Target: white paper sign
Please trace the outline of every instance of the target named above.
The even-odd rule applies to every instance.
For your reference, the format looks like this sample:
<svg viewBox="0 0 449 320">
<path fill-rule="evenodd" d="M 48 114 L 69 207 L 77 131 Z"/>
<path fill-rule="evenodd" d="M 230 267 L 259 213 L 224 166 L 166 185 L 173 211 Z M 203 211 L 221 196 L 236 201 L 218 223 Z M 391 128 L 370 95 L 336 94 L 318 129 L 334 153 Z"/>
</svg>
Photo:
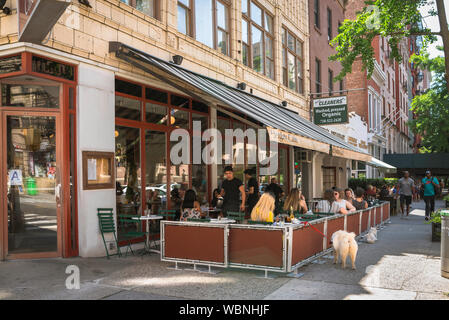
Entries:
<svg viewBox="0 0 449 320">
<path fill-rule="evenodd" d="M 15 185 L 19 186 L 23 184 L 22 177 L 22 171 L 20 170 L 9 170 L 9 176 L 10 184 L 11 186 Z"/>
<path fill-rule="evenodd" d="M 88 180 L 97 180 L 97 174 L 96 170 L 97 164 L 97 160 L 95 159 L 87 159 L 88 165 Z"/>
</svg>

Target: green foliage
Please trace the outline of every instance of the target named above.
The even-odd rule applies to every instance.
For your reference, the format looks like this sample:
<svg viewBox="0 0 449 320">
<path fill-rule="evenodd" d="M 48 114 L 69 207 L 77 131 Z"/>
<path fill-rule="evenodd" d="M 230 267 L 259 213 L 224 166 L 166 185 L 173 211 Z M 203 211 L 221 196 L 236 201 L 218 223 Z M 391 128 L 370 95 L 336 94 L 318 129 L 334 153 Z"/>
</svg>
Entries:
<svg viewBox="0 0 449 320">
<path fill-rule="evenodd" d="M 375 179 L 359 178 L 350 178 L 348 181 L 348 187 L 354 190 L 358 187 L 360 187 L 366 190 L 368 185 L 370 185 L 374 186 L 378 189 L 380 189 L 385 185 L 395 185 L 399 179 L 395 178 L 379 178 Z"/>
<path fill-rule="evenodd" d="M 410 60 L 421 68 L 432 71 L 433 82 L 431 88 L 423 94 L 415 96 L 412 102 L 411 109 L 417 117 L 409 121 L 409 125 L 414 134 L 418 134 L 422 136 L 422 140 L 420 152 L 449 152 L 449 97 L 445 77 L 445 63 L 443 57 L 429 58 L 429 54 L 425 54 L 420 56 L 413 55 Z"/>
<path fill-rule="evenodd" d="M 431 35 L 430 29 L 419 29 L 421 18 L 419 8 L 427 3 L 427 0 L 372 0 L 365 1 L 366 5 L 361 12 L 359 12 L 355 20 L 344 20 L 339 30 L 339 34 L 331 41 L 331 45 L 336 49 L 337 53 L 329 58 L 330 61 L 340 61 L 342 65 L 342 70 L 339 75 L 335 77 L 335 81 L 341 80 L 346 74 L 352 72 L 352 66 L 356 59 L 361 58 L 363 64 L 362 69 L 367 71 L 368 77 L 370 77 L 374 69 L 374 51 L 372 43 L 375 36 L 379 36 L 388 37 L 388 42 L 391 49 L 391 58 L 395 59 L 398 63 L 402 63 L 402 57 L 399 53 L 399 49 L 398 45 L 403 38 L 415 33 L 425 34 L 425 38 L 427 42 L 432 42 L 436 40 L 436 37 Z M 437 12 L 431 12 L 434 16 Z"/>
<path fill-rule="evenodd" d="M 441 214 L 440 210 L 436 210 L 438 211 L 432 213 L 431 215 L 431 219 L 425 223 L 429 224 L 433 223 L 440 224 L 441 224 Z"/>
</svg>

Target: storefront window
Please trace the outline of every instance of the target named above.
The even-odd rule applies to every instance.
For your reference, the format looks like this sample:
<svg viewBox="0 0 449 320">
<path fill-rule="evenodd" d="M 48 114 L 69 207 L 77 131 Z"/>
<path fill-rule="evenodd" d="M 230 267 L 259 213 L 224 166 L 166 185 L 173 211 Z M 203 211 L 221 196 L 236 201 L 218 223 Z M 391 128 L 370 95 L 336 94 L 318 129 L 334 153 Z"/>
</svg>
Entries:
<svg viewBox="0 0 449 320">
<path fill-rule="evenodd" d="M 139 121 L 141 117 L 140 113 L 141 105 L 141 101 L 115 95 L 115 116 L 119 118 L 122 118 L 131 120 L 135 120 Z"/>
<path fill-rule="evenodd" d="M 125 222 L 121 218 L 132 215 L 141 215 L 141 179 L 140 156 L 140 129 L 120 126 L 116 126 L 115 137 L 116 148 L 115 146 L 116 180 L 117 222 L 118 235 L 119 241 L 124 239 L 127 233 L 133 231 L 139 231 L 136 224 Z"/>
<path fill-rule="evenodd" d="M 177 109 L 171 109 L 170 117 L 170 121 L 171 125 L 177 128 L 189 129 L 189 112 Z"/>
<path fill-rule="evenodd" d="M 4 83 L 4 81 L 1 85 L 2 106 L 26 107 L 33 108 L 60 108 L 60 86 L 53 86 L 42 84 L 22 84 Z"/>
<path fill-rule="evenodd" d="M 145 180 L 146 202 L 147 208 L 151 209 L 151 214 L 157 214 L 162 209 L 167 209 L 167 184 L 167 172 L 166 149 L 166 134 L 162 132 L 146 130 L 145 139 Z"/>
<path fill-rule="evenodd" d="M 167 115 L 168 111 L 166 106 L 159 105 L 150 103 L 146 103 L 146 109 L 145 107 L 146 115 L 146 122 L 151 123 L 162 125 L 167 125 Z"/>
</svg>

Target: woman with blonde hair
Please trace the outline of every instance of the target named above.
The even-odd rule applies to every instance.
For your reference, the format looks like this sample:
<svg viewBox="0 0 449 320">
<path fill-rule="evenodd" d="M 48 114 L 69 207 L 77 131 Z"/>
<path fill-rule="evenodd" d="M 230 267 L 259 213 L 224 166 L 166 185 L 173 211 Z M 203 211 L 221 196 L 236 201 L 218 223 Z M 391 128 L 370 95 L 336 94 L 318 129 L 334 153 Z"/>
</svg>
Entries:
<svg viewBox="0 0 449 320">
<path fill-rule="evenodd" d="M 293 212 L 298 212 L 298 210 L 300 214 L 305 214 L 308 210 L 307 205 L 301 192 L 299 188 L 293 188 L 288 195 L 284 203 L 283 210 L 289 212 L 290 212 L 291 209 Z"/>
<path fill-rule="evenodd" d="M 251 220 L 256 221 L 268 221 L 270 216 L 270 212 L 273 214 L 275 207 L 275 198 L 272 194 L 268 192 L 264 192 L 256 204 L 253 208 L 251 212 Z"/>
</svg>

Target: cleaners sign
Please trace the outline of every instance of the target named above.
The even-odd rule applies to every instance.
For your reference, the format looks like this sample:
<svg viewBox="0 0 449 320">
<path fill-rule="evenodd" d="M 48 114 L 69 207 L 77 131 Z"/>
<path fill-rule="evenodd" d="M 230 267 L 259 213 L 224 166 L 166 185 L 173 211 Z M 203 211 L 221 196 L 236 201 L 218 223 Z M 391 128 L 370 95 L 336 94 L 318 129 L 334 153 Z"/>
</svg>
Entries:
<svg viewBox="0 0 449 320">
<path fill-rule="evenodd" d="M 323 98 L 318 99 L 314 99 L 314 123 L 318 125 L 349 123 L 348 121 L 347 96 L 339 96 L 339 97 Z"/>
</svg>

